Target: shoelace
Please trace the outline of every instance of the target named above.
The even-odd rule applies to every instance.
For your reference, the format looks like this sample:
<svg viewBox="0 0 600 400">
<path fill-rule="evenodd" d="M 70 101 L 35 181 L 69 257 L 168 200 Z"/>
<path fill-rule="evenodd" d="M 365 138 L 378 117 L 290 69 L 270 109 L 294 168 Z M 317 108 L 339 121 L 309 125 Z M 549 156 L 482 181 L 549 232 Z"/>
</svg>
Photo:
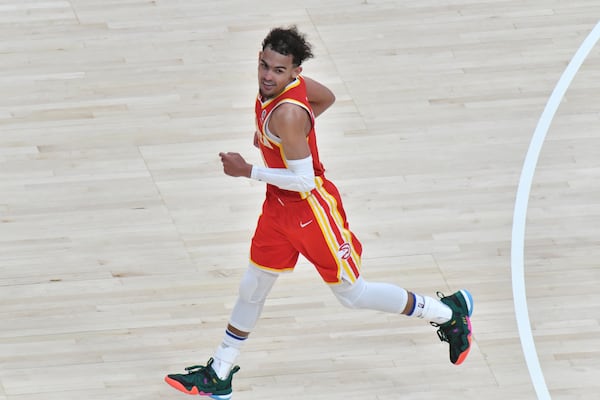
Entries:
<svg viewBox="0 0 600 400">
<path fill-rule="evenodd" d="M 438 336 L 441 341 L 444 341 L 449 343 L 449 340 L 446 334 L 442 329 L 439 323 L 433 322 L 430 321 L 430 325 L 434 326 L 434 327 L 438 328 L 437 332 L 436 332 Z"/>
<path fill-rule="evenodd" d="M 189 374 L 193 374 L 198 372 L 201 373 L 206 373 L 209 371 L 206 371 L 207 367 L 198 365 L 195 366 L 187 367 L 185 369 L 188 373 Z"/>
<path fill-rule="evenodd" d="M 431 325 L 438 328 L 437 332 L 436 332 L 441 342 L 442 341 L 450 343 L 449 342 L 449 340 L 446 334 L 441 328 L 441 324 L 436 323 L 434 322 L 430 322 Z M 437 290 L 436 294 L 439 299 L 446 297 L 442 292 L 438 291 Z"/>
<path fill-rule="evenodd" d="M 199 374 L 198 378 L 201 379 L 201 382 L 206 385 L 210 382 L 217 383 L 217 377 L 210 372 L 209 368 L 210 364 L 208 366 L 204 366 L 198 365 L 185 368 L 189 375 Z"/>
<path fill-rule="evenodd" d="M 221 380 L 214 373 L 210 373 L 212 368 L 209 366 L 213 363 L 210 363 L 206 366 L 198 365 L 184 368 L 188 375 L 197 373 L 202 374 L 206 383 L 209 380 L 215 381 L 216 379 Z M 235 365 L 230 372 L 231 375 L 239 371 L 240 367 Z"/>
<path fill-rule="evenodd" d="M 441 328 L 437 330 L 437 334 L 440 340 L 443 341 L 450 343 L 449 342 L 449 340 L 446 334 L 442 330 Z"/>
</svg>

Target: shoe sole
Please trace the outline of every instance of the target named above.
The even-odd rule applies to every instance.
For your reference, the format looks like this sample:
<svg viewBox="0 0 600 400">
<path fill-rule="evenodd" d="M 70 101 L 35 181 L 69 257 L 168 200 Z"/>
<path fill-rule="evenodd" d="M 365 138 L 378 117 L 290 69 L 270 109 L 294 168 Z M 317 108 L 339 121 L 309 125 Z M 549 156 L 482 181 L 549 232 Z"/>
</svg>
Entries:
<svg viewBox="0 0 600 400">
<path fill-rule="evenodd" d="M 206 396 L 211 398 L 215 400 L 230 400 L 233 394 L 220 395 L 216 395 L 216 394 L 199 391 L 197 387 L 193 387 L 192 390 L 189 390 L 183 385 L 179 382 L 167 376 L 164 378 L 165 382 L 175 389 L 187 394 L 191 395 L 195 395 Z"/>
<path fill-rule="evenodd" d="M 461 353 L 457 359 L 453 364 L 458 365 L 462 364 L 467 357 L 470 351 L 472 342 L 472 331 L 471 322 L 469 317 L 465 317 L 468 325 L 469 333 L 467 336 L 468 346 L 466 350 L 462 353 Z"/>
<path fill-rule="evenodd" d="M 472 296 L 469 291 L 465 289 L 462 289 L 459 291 L 463 298 L 467 307 L 468 314 L 466 318 L 469 331 L 467 338 L 468 342 L 468 346 L 467 350 L 460 354 L 454 365 L 458 365 L 462 364 L 467 357 L 470 351 L 472 340 L 472 328 L 470 318 L 473 312 L 474 304 Z"/>
</svg>

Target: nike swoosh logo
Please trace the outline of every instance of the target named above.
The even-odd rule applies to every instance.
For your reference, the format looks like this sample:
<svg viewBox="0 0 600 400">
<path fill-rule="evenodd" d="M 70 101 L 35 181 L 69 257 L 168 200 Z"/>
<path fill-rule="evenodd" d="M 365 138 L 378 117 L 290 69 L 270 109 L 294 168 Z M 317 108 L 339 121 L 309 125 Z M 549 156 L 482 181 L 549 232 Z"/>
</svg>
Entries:
<svg viewBox="0 0 600 400">
<path fill-rule="evenodd" d="M 308 221 L 304 223 L 300 222 L 300 227 L 303 228 L 304 228 L 313 222 L 312 218 L 311 220 Z"/>
</svg>

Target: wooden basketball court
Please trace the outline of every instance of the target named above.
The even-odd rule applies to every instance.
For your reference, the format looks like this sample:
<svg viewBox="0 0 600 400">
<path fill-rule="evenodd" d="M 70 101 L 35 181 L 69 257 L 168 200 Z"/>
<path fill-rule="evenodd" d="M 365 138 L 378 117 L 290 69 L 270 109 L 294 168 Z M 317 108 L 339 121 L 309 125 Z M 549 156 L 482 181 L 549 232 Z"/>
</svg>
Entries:
<svg viewBox="0 0 600 400">
<path fill-rule="evenodd" d="M 250 241 L 265 189 L 261 183 L 223 176 L 218 151 L 239 151 L 252 162 L 261 162 L 252 142 L 257 56 L 261 41 L 271 27 L 297 24 L 313 44 L 316 57 L 305 64 L 303 73 L 330 86 L 338 102 L 318 120 L 317 134 L 328 177 L 340 187 L 352 229 L 364 244 L 363 275 L 369 280 L 391 282 L 427 295 L 469 288 L 475 298 L 473 350 L 464 365 L 451 366 L 445 346 L 426 322 L 389 314 L 343 309 L 306 261 L 279 279 L 265 307 L 262 319 L 243 349 L 234 383 L 234 400 L 417 399 L 536 399 L 515 317 L 511 255 L 513 212 L 523 163 L 538 120 L 565 68 L 600 18 L 600 2 L 588 0 L 425 0 L 421 1 L 359 0 L 306 1 L 60 0 L 0 0 L 0 400 L 148 400 L 188 398 L 163 383 L 163 376 L 206 361 L 220 342 L 246 265 Z M 594 399 L 600 390 L 600 228 L 600 44 L 591 51 L 569 87 L 551 124 L 537 163 L 527 213 L 524 258 L 528 313 L 544 385 L 554 399 Z"/>
</svg>

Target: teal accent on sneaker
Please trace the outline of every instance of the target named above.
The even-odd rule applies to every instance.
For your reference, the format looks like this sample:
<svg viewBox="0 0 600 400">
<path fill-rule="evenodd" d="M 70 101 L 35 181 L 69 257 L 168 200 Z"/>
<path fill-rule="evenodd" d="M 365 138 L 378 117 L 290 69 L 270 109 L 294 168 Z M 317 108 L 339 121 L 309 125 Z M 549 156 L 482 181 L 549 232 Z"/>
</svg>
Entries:
<svg viewBox="0 0 600 400">
<path fill-rule="evenodd" d="M 170 374 L 165 377 L 165 382 L 174 388 L 187 394 L 206 396 L 216 400 L 230 400 L 232 396 L 232 376 L 241 368 L 238 366 L 233 367 L 227 378 L 223 380 L 219 378 L 211 366 L 214 361 L 211 357 L 205 366 L 196 366 L 185 368 L 188 374 Z"/>
</svg>

